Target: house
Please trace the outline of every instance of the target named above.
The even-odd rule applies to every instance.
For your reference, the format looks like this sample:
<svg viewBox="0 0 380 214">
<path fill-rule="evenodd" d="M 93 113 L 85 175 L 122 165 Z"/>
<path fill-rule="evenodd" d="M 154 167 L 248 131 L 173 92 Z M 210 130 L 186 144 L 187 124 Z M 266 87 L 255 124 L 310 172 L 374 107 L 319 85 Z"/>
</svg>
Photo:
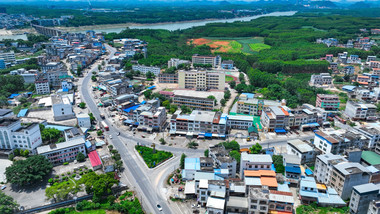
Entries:
<svg viewBox="0 0 380 214">
<path fill-rule="evenodd" d="M 47 79 L 45 79 L 39 78 L 41 79 L 37 79 L 34 83 L 35 83 L 36 94 L 50 94 L 50 88 L 49 83 Z"/>
<path fill-rule="evenodd" d="M 51 96 L 52 102 L 52 109 L 54 116 L 54 120 L 57 121 L 65 120 L 75 118 L 75 114 L 73 111 L 72 105 L 69 98 L 58 95 L 53 95 Z"/>
<path fill-rule="evenodd" d="M 181 175 L 182 173 L 182 179 L 185 180 L 193 180 L 195 175 L 195 172 L 200 170 L 201 169 L 200 164 L 200 159 L 198 158 L 185 158 L 185 162 L 184 169 L 183 168 Z"/>
<path fill-rule="evenodd" d="M 278 184 L 275 171 L 271 170 L 244 170 L 244 178 L 245 184 L 247 188 L 252 187 L 261 187 L 265 186 L 272 190 L 277 190 L 278 186 Z"/>
<path fill-rule="evenodd" d="M 343 72 L 345 75 L 350 75 L 348 76 L 354 75 L 355 71 L 355 68 L 352 66 L 345 66 Z"/>
<path fill-rule="evenodd" d="M 7 118 L 5 117 L 10 117 L 14 115 L 13 111 L 10 109 L 0 109 L 0 119 Z"/>
<path fill-rule="evenodd" d="M 270 155 L 262 154 L 249 154 L 245 152 L 244 151 L 241 155 L 240 170 L 240 178 L 243 178 L 245 169 L 246 170 L 271 170 L 271 168 L 273 161 L 271 156 Z"/>
<path fill-rule="evenodd" d="M 315 86 L 319 86 L 326 85 L 328 86 L 332 84 L 332 78 L 330 74 L 328 73 L 322 73 L 315 75 L 313 74 L 311 77 L 310 81 L 310 85 Z"/>
<path fill-rule="evenodd" d="M 224 213 L 225 201 L 225 199 L 224 198 L 212 197 L 208 197 L 207 203 L 206 206 L 207 213 L 213 214 L 214 213 Z"/>
<path fill-rule="evenodd" d="M 315 147 L 323 153 L 342 154 L 348 149 L 353 147 L 358 148 L 362 148 L 368 145 L 367 138 L 364 138 L 360 133 L 351 131 L 343 130 L 335 130 L 330 132 L 316 131 L 315 134 L 314 143 Z"/>
<path fill-rule="evenodd" d="M 319 107 L 324 109 L 327 110 L 335 111 L 339 109 L 340 101 L 338 96 L 337 95 L 329 94 L 317 94 L 316 105 L 316 107 Z"/>
<path fill-rule="evenodd" d="M 51 163 L 55 165 L 62 164 L 66 162 L 74 161 L 76 158 L 79 152 L 83 153 L 86 156 L 85 140 L 82 138 L 77 138 L 75 139 L 70 141 L 62 142 L 64 143 L 52 144 L 48 145 L 39 147 L 37 149 L 37 154 L 45 156 Z"/>
<path fill-rule="evenodd" d="M 379 183 L 378 185 L 371 183 L 368 183 L 360 185 L 354 186 L 352 192 L 350 200 L 349 209 L 350 207 L 350 213 L 355 214 L 367 213 L 369 209 L 370 204 L 372 201 L 376 201 L 380 199 L 380 187 Z"/>
<path fill-rule="evenodd" d="M 91 120 L 89 115 L 81 112 L 82 113 L 80 113 L 76 115 L 77 119 L 77 123 L 79 127 L 84 128 L 90 129 L 92 125 L 91 124 Z"/>
<path fill-rule="evenodd" d="M 316 152 L 313 147 L 312 147 L 307 143 L 298 139 L 294 140 L 289 140 L 287 143 L 287 148 L 288 154 L 290 154 L 298 156 L 301 160 L 301 164 L 310 163 L 314 163 L 316 154 Z"/>
<path fill-rule="evenodd" d="M 223 62 L 222 60 L 221 66 L 223 69 L 227 69 L 229 70 L 234 68 L 234 62 L 231 60 L 224 60 Z"/>
<path fill-rule="evenodd" d="M 91 165 L 94 171 L 100 169 L 102 169 L 102 162 L 98 153 L 95 149 L 94 151 L 89 152 L 88 154 L 89 160 L 90 158 Z"/>
<path fill-rule="evenodd" d="M 277 191 L 273 190 L 269 190 L 269 213 L 275 213 L 275 212 L 279 213 L 283 212 L 285 213 L 289 213 L 289 214 L 294 212 L 293 208 L 294 202 L 293 194 L 291 192 Z"/>
<path fill-rule="evenodd" d="M 227 150 L 222 146 L 212 146 L 214 147 L 209 147 L 209 155 L 213 160 L 215 168 L 222 169 L 227 169 L 228 171 L 228 177 L 235 177 L 236 175 L 236 171 L 237 161 L 233 158 L 229 156 L 229 150 Z"/>
<path fill-rule="evenodd" d="M 336 155 L 329 153 L 325 154 L 319 155 L 316 158 L 315 166 L 314 170 L 314 174 L 317 181 L 323 183 L 327 184 L 329 182 L 332 170 L 334 165 L 344 162 L 348 162 L 348 160 L 342 156 L 340 155 Z"/>
<path fill-rule="evenodd" d="M 283 154 L 283 162 L 285 169 L 285 177 L 287 182 L 298 184 L 299 179 L 301 179 L 301 167 L 300 169 L 301 159 L 297 156 L 295 155 Z"/>
<path fill-rule="evenodd" d="M 268 187 L 250 187 L 248 190 L 248 205 L 249 203 L 248 209 L 248 213 L 260 213 L 260 212 L 264 213 L 268 213 L 269 211 L 269 191 Z"/>
<path fill-rule="evenodd" d="M 227 213 L 242 214 L 248 213 L 248 199 L 247 197 L 243 197 L 231 196 L 229 198 L 228 196 L 228 201 L 226 203 L 226 211 Z"/>
<path fill-rule="evenodd" d="M 348 101 L 346 105 L 346 110 L 345 108 L 344 114 L 352 120 L 375 120 L 377 119 L 376 112 L 377 107 L 374 104 L 370 104 L 360 103 L 352 101 Z"/>
</svg>

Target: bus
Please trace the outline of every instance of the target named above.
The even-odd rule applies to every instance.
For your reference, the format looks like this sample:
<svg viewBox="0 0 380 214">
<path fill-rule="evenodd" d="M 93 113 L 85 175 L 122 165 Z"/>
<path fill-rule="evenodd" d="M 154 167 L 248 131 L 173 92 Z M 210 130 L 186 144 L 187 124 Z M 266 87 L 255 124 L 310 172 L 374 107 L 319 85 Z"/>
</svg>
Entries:
<svg viewBox="0 0 380 214">
<path fill-rule="evenodd" d="M 106 121 L 101 121 L 101 126 L 107 131 L 109 131 L 109 127 L 108 126 L 105 122 Z"/>
</svg>

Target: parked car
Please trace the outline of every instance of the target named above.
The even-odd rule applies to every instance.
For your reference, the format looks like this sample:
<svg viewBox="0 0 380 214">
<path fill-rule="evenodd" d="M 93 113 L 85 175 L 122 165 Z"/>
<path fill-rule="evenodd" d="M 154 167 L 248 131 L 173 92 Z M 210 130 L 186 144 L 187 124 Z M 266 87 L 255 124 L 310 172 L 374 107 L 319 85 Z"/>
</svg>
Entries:
<svg viewBox="0 0 380 214">
<path fill-rule="evenodd" d="M 157 204 L 156 206 L 159 211 L 162 211 L 163 210 L 160 204 Z"/>
<path fill-rule="evenodd" d="M 4 185 L 1 187 L 1 190 L 7 189 L 5 188 L 8 186 Z"/>
</svg>

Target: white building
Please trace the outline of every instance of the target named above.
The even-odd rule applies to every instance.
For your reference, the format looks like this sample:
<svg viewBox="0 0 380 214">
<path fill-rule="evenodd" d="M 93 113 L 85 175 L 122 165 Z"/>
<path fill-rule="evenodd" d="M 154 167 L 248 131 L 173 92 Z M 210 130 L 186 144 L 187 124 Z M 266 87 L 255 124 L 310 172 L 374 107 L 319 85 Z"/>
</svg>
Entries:
<svg viewBox="0 0 380 214">
<path fill-rule="evenodd" d="M 140 71 L 140 72 L 145 74 L 149 72 L 153 73 L 156 77 L 157 76 L 160 74 L 160 70 L 162 70 L 158 67 L 151 66 L 137 65 L 132 65 L 132 70 L 136 71 Z"/>
<path fill-rule="evenodd" d="M 290 154 L 297 155 L 301 160 L 301 164 L 310 163 L 314 163 L 315 159 L 315 155 L 316 155 L 315 151 L 310 145 L 303 141 L 298 139 L 294 140 L 289 140 L 287 144 L 287 153 Z"/>
<path fill-rule="evenodd" d="M 217 56 L 201 56 L 196 54 L 192 56 L 192 64 L 198 64 L 207 65 L 207 64 L 212 66 L 213 67 L 217 67 L 221 65 L 221 61 L 222 61 L 221 57 L 219 55 Z"/>
<path fill-rule="evenodd" d="M 365 104 L 357 103 L 352 101 L 348 101 L 346 105 L 346 108 L 344 114 L 350 118 L 352 120 L 375 120 L 377 119 L 376 112 L 377 107 L 375 105 L 371 104 Z"/>
<path fill-rule="evenodd" d="M 75 115 L 73 111 L 72 105 L 69 98 L 68 97 L 64 97 L 57 95 L 53 95 L 51 96 L 52 102 L 52 108 L 54 116 L 54 120 L 57 121 L 70 119 L 75 118 Z"/>
<path fill-rule="evenodd" d="M 75 138 L 74 140 L 68 141 L 62 143 L 46 145 L 47 146 L 42 146 L 37 148 L 37 153 L 46 157 L 49 161 L 55 165 L 60 164 L 61 164 L 75 160 L 79 152 L 83 153 L 86 157 L 85 140 L 82 138 Z"/>
<path fill-rule="evenodd" d="M 190 89 L 202 91 L 211 90 L 209 89 L 223 90 L 224 92 L 225 86 L 225 73 L 223 72 L 198 70 L 184 71 L 186 70 L 182 70 L 178 71 L 178 87 L 184 89 Z"/>
<path fill-rule="evenodd" d="M 69 81 L 62 81 L 61 84 L 62 89 L 64 89 L 71 90 L 73 87 L 73 83 Z"/>
<path fill-rule="evenodd" d="M 80 113 L 76 115 L 77 119 L 77 123 L 79 127 L 84 128 L 89 128 L 87 129 L 91 128 L 91 123 L 90 116 L 88 114 L 84 113 Z"/>
<path fill-rule="evenodd" d="M 348 162 L 348 160 L 342 156 L 340 155 L 336 155 L 329 153 L 325 154 L 319 155 L 316 158 L 314 173 L 316 180 L 319 182 L 327 184 L 328 183 L 330 179 L 330 175 L 334 165 L 344 162 Z"/>
<path fill-rule="evenodd" d="M 38 94 L 50 94 L 50 88 L 49 83 L 47 79 L 39 79 L 35 81 L 35 86 L 37 95 Z"/>
<path fill-rule="evenodd" d="M 241 155 L 240 172 L 240 178 L 243 178 L 244 170 L 271 170 L 271 166 L 273 162 L 273 161 L 270 155 L 262 154 L 249 154 L 245 152 L 244 151 Z"/>
<path fill-rule="evenodd" d="M 175 58 L 171 58 L 168 62 L 168 68 L 175 67 L 177 68 L 180 64 L 190 64 L 191 62 L 187 60 L 183 60 Z"/>
<path fill-rule="evenodd" d="M 232 115 L 228 115 L 227 126 L 231 128 L 232 129 L 237 129 L 246 130 L 253 125 L 253 117 L 251 116 L 246 116 Z"/>
<path fill-rule="evenodd" d="M 0 121 L 0 149 L 8 150 L 19 149 L 25 150 L 29 150 L 31 154 L 36 154 L 36 148 L 42 144 L 42 140 L 40 131 L 39 124 L 35 123 L 32 123 L 28 125 L 21 125 L 21 121 L 17 119 L 11 118 L 2 118 Z"/>
<path fill-rule="evenodd" d="M 330 74 L 328 73 L 322 73 L 318 75 L 313 75 L 311 76 L 310 85 L 314 86 L 318 86 L 327 85 L 327 86 L 332 84 L 332 78 Z"/>
<path fill-rule="evenodd" d="M 10 109 L 0 109 L 0 119 L 13 116 L 14 114 L 12 110 Z"/>
<path fill-rule="evenodd" d="M 4 59 L 4 62 L 7 63 L 12 63 L 16 61 L 15 55 L 13 51 L 9 52 L 0 52 L 0 58 Z"/>
</svg>

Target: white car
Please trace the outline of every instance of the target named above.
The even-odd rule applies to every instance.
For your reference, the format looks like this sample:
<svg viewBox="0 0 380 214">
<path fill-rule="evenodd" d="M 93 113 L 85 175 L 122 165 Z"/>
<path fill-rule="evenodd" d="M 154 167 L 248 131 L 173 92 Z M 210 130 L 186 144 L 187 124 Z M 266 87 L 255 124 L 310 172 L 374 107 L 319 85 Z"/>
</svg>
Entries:
<svg viewBox="0 0 380 214">
<path fill-rule="evenodd" d="M 161 205 L 158 204 L 156 205 L 158 210 L 161 211 L 163 210 L 161 206 Z"/>
<path fill-rule="evenodd" d="M 8 186 L 5 185 L 4 184 L 1 188 L 1 190 L 3 190 Z"/>
<path fill-rule="evenodd" d="M 112 135 L 109 135 L 109 138 L 112 139 Z"/>
</svg>

